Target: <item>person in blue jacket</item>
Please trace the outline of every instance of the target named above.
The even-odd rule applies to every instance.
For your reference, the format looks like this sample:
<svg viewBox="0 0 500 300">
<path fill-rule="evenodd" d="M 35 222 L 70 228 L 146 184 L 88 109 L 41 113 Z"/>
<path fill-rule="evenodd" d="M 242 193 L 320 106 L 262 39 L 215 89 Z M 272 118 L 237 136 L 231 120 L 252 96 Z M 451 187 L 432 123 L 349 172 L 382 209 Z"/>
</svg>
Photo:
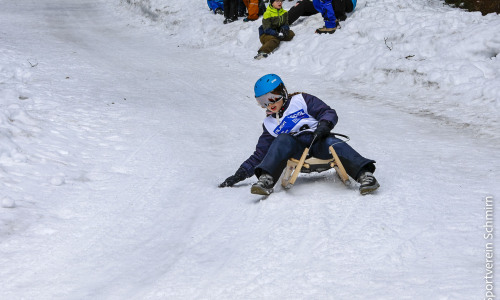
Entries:
<svg viewBox="0 0 500 300">
<path fill-rule="evenodd" d="M 277 74 L 268 74 L 257 80 L 254 88 L 256 100 L 261 107 L 266 109 L 267 115 L 263 123 L 263 132 L 259 138 L 255 151 L 247 160 L 242 163 L 236 173 L 221 183 L 218 187 L 229 187 L 255 174 L 259 180 L 252 185 L 251 193 L 264 195 L 268 195 L 273 192 L 273 188 L 283 171 L 289 158 L 293 157 L 299 159 L 306 147 L 314 141 L 309 152 L 311 156 L 323 159 L 331 158 L 328 148 L 332 145 L 337 153 L 348 175 L 357 180 L 360 184 L 359 190 L 362 195 L 375 191 L 380 185 L 372 174 L 375 170 L 375 161 L 362 156 L 350 146 L 334 136 L 330 132 L 337 123 L 338 117 L 335 110 L 331 108 L 324 102 L 315 96 L 305 93 L 288 94 L 283 81 Z"/>
<path fill-rule="evenodd" d="M 352 12 L 356 6 L 357 0 L 313 0 L 313 4 L 315 9 L 322 14 L 325 24 L 325 26 L 316 30 L 316 33 L 322 34 L 323 33 L 334 33 L 337 28 L 338 22 L 346 20 L 346 13 Z"/>
</svg>

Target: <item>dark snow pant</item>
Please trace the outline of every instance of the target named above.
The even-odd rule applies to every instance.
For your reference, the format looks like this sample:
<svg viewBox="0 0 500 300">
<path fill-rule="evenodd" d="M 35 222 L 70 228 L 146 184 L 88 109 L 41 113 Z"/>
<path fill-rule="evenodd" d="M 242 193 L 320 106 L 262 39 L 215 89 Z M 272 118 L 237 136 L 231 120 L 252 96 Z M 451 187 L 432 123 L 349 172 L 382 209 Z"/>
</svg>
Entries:
<svg viewBox="0 0 500 300">
<path fill-rule="evenodd" d="M 257 51 L 259 52 L 268 53 L 268 54 L 275 50 L 279 45 L 281 41 L 288 41 L 292 40 L 295 35 L 293 31 L 289 29 L 287 36 L 282 40 L 281 40 L 277 37 L 270 35 L 264 34 L 260 36 L 260 40 L 262 44 L 262 47 Z"/>
<path fill-rule="evenodd" d="M 317 14 L 318 10 L 314 6 L 312 1 L 308 0 L 304 0 L 297 2 L 297 4 L 290 9 L 288 15 L 288 19 L 289 25 L 293 24 L 299 17 L 304 16 L 309 16 Z M 343 21 L 347 18 L 346 14 L 351 12 L 355 9 L 351 0 L 332 0 L 331 5 L 336 17 L 339 21 Z"/>
<path fill-rule="evenodd" d="M 238 6 L 237 15 L 240 17 L 244 17 L 247 9 L 243 1 L 244 0 L 238 0 Z"/>
<path fill-rule="evenodd" d="M 238 0 L 224 0 L 224 16 L 226 19 L 230 19 L 237 18 L 238 10 Z"/>
<path fill-rule="evenodd" d="M 312 134 L 298 136 L 298 137 L 287 134 L 279 134 L 271 145 L 266 155 L 262 161 L 255 169 L 255 174 L 258 178 L 262 173 L 266 173 L 272 175 L 275 184 L 278 181 L 286 165 L 289 158 L 294 158 L 299 159 L 305 148 L 309 146 L 312 140 Z M 375 172 L 375 160 L 367 159 L 362 156 L 346 143 L 339 139 L 329 135 L 329 137 L 315 142 L 309 151 L 309 155 L 321 159 L 329 159 L 333 156 L 329 152 L 329 146 L 332 145 L 345 169 L 348 175 L 356 180 L 362 171 L 366 171 Z"/>
<path fill-rule="evenodd" d="M 333 0 L 332 3 L 333 9 L 335 13 L 336 17 L 339 21 L 343 21 L 347 18 L 346 13 L 352 12 L 354 8 L 351 0 Z"/>
<path fill-rule="evenodd" d="M 290 9 L 288 13 L 288 21 L 289 25 L 293 24 L 299 17 L 304 16 L 310 16 L 318 13 L 313 4 L 310 0 L 302 0 L 295 5 L 291 8 Z"/>
</svg>

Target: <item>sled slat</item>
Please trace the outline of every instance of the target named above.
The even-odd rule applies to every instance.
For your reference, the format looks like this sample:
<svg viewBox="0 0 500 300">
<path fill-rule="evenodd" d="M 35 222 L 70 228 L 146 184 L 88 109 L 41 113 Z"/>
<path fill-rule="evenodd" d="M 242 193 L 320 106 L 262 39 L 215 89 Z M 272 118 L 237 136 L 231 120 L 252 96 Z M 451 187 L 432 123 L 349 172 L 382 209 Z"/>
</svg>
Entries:
<svg viewBox="0 0 500 300">
<path fill-rule="evenodd" d="M 349 185 L 350 183 L 349 178 L 336 152 L 332 146 L 329 147 L 331 153 L 334 158 L 334 167 L 338 174 L 340 178 L 343 182 L 344 184 Z"/>
</svg>

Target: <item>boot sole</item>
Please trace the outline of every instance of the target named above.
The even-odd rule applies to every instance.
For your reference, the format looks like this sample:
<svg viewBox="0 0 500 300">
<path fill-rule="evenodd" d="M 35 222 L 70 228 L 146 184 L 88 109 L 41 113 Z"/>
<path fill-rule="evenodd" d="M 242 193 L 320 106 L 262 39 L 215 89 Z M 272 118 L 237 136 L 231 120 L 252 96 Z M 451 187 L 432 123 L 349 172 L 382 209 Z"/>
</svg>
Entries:
<svg viewBox="0 0 500 300">
<path fill-rule="evenodd" d="M 377 182 L 376 185 L 367 187 L 365 187 L 359 190 L 361 194 L 361 195 L 365 195 L 373 192 L 379 188 L 380 186 Z"/>
<path fill-rule="evenodd" d="M 251 192 L 252 194 L 265 195 L 270 195 L 273 191 L 273 189 L 266 189 L 262 187 L 258 186 L 252 186 L 251 188 Z"/>
<path fill-rule="evenodd" d="M 335 33 L 336 29 L 334 30 L 325 31 L 318 29 L 314 32 L 317 34 L 331 34 Z"/>
<path fill-rule="evenodd" d="M 269 57 L 268 56 L 268 54 L 266 55 L 262 55 L 258 54 L 260 55 L 255 56 L 254 59 L 259 60 L 265 58 Z"/>
</svg>

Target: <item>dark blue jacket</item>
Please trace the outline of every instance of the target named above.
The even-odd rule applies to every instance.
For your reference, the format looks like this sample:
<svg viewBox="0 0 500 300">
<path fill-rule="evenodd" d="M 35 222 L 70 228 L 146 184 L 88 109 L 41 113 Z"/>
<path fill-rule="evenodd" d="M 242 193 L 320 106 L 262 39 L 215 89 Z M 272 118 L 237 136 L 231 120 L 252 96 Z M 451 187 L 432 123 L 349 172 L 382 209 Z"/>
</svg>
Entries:
<svg viewBox="0 0 500 300">
<path fill-rule="evenodd" d="M 302 93 L 302 95 L 306 103 L 308 114 L 318 121 L 325 120 L 330 122 L 332 129 L 338 123 L 338 117 L 335 110 L 329 107 L 328 105 L 318 98 L 310 94 Z M 255 152 L 244 162 L 240 166 L 247 171 L 247 177 L 250 177 L 254 175 L 254 171 L 257 165 L 262 161 L 266 154 L 275 137 L 268 132 L 268 131 L 263 124 L 263 133 L 259 138 L 257 143 Z M 281 112 L 286 110 L 290 102 L 288 100 L 282 108 Z M 307 135 L 303 138 L 308 138 L 310 143 L 312 139 L 312 135 Z M 275 117 L 274 113 L 272 117 Z"/>
</svg>

